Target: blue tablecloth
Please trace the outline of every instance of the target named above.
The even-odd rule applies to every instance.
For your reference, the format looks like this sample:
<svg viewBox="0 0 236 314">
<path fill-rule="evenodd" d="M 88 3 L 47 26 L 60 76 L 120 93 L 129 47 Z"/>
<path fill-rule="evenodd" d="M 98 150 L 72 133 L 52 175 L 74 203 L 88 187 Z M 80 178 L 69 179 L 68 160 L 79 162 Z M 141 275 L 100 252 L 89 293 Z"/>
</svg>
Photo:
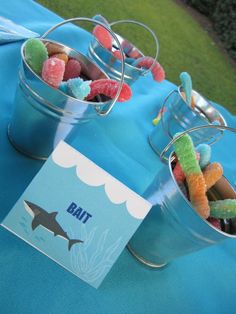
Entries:
<svg viewBox="0 0 236 314">
<path fill-rule="evenodd" d="M 7 231 L 0 227 L 0 313 L 113 313 L 235 313 L 236 241 L 228 240 L 219 245 L 176 259 L 165 268 L 154 271 L 143 266 L 133 259 L 127 250 L 123 252 L 99 289 L 95 290 Z M 153 127 L 151 121 L 158 111 L 165 96 L 174 86 L 168 81 L 158 84 L 152 81 L 151 76 L 141 79 L 132 86 L 133 96 L 131 102 L 117 104 L 109 117 L 95 120 L 79 127 L 77 138 L 68 138 L 69 142 L 87 156 L 137 192 L 142 193 L 160 169 L 160 161 L 148 144 L 147 137 Z M 20 60 L 21 41 L 0 46 L 0 109 L 0 221 L 4 218 L 41 166 L 42 162 L 30 159 L 16 152 L 7 140 L 6 131 L 13 107 L 13 99 L 17 81 L 17 71 Z M 19 1 L 9 0 L 1 4 L 0 14 L 41 34 L 61 19 L 51 12 L 30 0 Z M 235 135 L 226 132 L 222 141 L 214 145 L 213 152 L 214 159 L 223 162 L 226 176 L 233 182 L 236 178 L 234 162 L 235 158 Z M 69 24 L 54 33 L 53 37 L 85 53 L 88 45 L 89 38 L 88 33 Z M 236 128 L 236 119 L 220 106 L 216 105 L 225 117 L 228 124 Z"/>
</svg>

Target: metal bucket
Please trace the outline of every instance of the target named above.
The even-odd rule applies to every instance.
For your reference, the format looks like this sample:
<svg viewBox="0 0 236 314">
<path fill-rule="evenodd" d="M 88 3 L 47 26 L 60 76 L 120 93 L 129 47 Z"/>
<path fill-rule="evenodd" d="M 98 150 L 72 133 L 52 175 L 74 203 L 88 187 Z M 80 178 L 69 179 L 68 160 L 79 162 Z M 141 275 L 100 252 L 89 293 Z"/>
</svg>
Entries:
<svg viewBox="0 0 236 314">
<path fill-rule="evenodd" d="M 143 195 L 153 206 L 148 214 L 128 244 L 128 248 L 133 255 L 141 262 L 151 267 L 157 268 L 165 265 L 170 261 L 176 258 L 212 245 L 229 238 L 236 238 L 236 227 L 233 234 L 229 234 L 216 228 L 198 214 L 184 195 L 176 182 L 172 172 L 172 163 L 175 158 L 173 151 L 168 160 L 168 166 L 164 165 L 150 186 Z M 219 182 L 208 191 L 208 197 L 213 200 L 220 199 L 228 199 L 226 198 L 236 199 L 236 192 L 226 179 L 223 176 Z M 223 130 L 229 130 L 236 133 L 236 129 L 227 127 L 210 126 L 210 128 L 219 128 Z M 178 138 L 185 134 L 199 129 L 199 126 L 182 133 Z M 169 143 L 165 150 L 168 150 L 173 143 L 177 137 Z M 163 157 L 165 151 L 162 151 L 161 158 Z M 203 126 L 204 129 L 209 128 L 209 126 Z"/>
<path fill-rule="evenodd" d="M 121 61 L 114 56 L 111 51 L 108 50 L 101 45 L 98 40 L 94 37 L 89 46 L 88 52 L 88 56 L 94 60 L 108 75 L 111 79 L 120 80 L 122 72 Z M 126 83 L 130 85 L 136 81 L 140 76 L 144 76 L 149 73 L 154 65 L 154 63 L 157 59 L 159 51 L 159 43 L 157 38 L 155 34 L 149 27 L 142 23 L 134 20 L 120 20 L 114 22 L 110 24 L 111 27 L 118 24 L 127 23 L 135 24 L 144 28 L 151 34 L 154 40 L 155 44 L 155 51 L 156 49 L 153 65 L 147 70 L 142 68 L 138 68 L 127 63 L 125 63 L 125 70 L 124 79 Z M 135 52 L 138 57 L 144 57 L 143 53 L 129 41 L 121 36 L 115 33 L 122 47 L 129 47 L 129 51 L 126 52 L 126 56 L 130 58 L 130 54 Z M 114 51 L 118 48 L 116 43 L 113 39 L 113 46 L 112 51 Z"/>
<path fill-rule="evenodd" d="M 87 121 L 98 116 L 106 116 L 111 110 L 118 98 L 121 90 L 124 79 L 124 57 L 121 63 L 121 70 L 120 85 L 116 95 L 112 101 L 105 98 L 98 98 L 94 101 L 90 101 L 80 100 L 69 96 L 58 89 L 51 87 L 38 76 L 29 66 L 25 60 L 24 51 L 25 44 L 23 44 L 21 50 L 21 55 L 22 59 L 19 72 L 19 82 L 15 96 L 15 109 L 8 128 L 8 136 L 10 141 L 17 150 L 33 158 L 46 160 L 60 140 L 64 139 L 78 123 Z M 108 28 L 101 23 L 92 19 L 82 18 L 74 18 L 61 22 L 50 29 L 40 38 L 43 43 L 59 52 L 65 52 L 68 56 L 80 61 L 82 75 L 88 79 L 94 80 L 108 77 L 92 60 L 80 53 L 62 44 L 45 38 L 49 33 L 65 23 L 76 21 L 85 21 L 99 24 L 108 30 L 113 37 L 118 46 L 122 49 L 116 35 Z"/>
<path fill-rule="evenodd" d="M 195 108 L 194 110 L 187 104 L 182 95 L 182 87 L 178 87 L 178 89 L 173 90 L 165 99 L 162 106 L 162 110 L 166 109 L 162 116 L 161 120 L 149 136 L 149 142 L 154 151 L 159 155 L 164 148 L 177 132 L 183 132 L 193 127 L 209 124 L 213 124 L 223 126 L 227 126 L 226 122 L 220 112 L 213 107 L 205 98 L 196 91 L 192 90 L 192 94 L 195 104 Z M 207 143 L 212 144 L 221 138 L 223 131 L 222 129 L 209 129 L 207 130 L 201 128 L 191 136 L 195 145 L 202 143 Z M 168 155 L 163 156 L 167 162 L 168 159 Z"/>
</svg>

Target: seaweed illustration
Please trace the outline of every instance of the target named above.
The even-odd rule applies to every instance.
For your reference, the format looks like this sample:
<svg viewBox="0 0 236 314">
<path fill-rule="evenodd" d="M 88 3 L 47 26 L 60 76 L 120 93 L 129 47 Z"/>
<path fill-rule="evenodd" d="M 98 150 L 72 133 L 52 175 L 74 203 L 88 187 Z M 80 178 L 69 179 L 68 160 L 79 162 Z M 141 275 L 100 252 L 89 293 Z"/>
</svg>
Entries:
<svg viewBox="0 0 236 314">
<path fill-rule="evenodd" d="M 109 234 L 109 229 L 105 230 L 97 240 L 96 234 L 97 228 L 94 228 L 88 233 L 86 229 L 86 226 L 82 226 L 81 231 L 80 237 L 84 239 L 84 244 L 79 248 L 74 247 L 71 253 L 71 266 L 74 273 L 80 276 L 80 278 L 84 280 L 89 283 L 93 283 L 97 281 L 104 276 L 107 270 L 111 267 L 114 262 L 112 258 L 114 254 L 120 245 L 122 237 L 120 237 L 113 243 L 107 248 L 106 244 Z M 96 240 L 97 243 L 96 248 L 93 254 L 88 254 L 91 249 L 91 244 Z"/>
</svg>

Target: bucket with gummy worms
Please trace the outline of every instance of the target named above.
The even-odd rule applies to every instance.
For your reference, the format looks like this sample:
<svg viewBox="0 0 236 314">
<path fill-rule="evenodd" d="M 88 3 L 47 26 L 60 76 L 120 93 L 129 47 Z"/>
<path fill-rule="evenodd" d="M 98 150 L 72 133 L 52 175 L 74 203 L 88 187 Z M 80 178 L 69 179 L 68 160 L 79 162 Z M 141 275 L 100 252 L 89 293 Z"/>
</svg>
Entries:
<svg viewBox="0 0 236 314">
<path fill-rule="evenodd" d="M 19 72 L 19 81 L 15 96 L 15 109 L 8 128 L 8 136 L 10 141 L 17 150 L 26 155 L 33 158 L 45 160 L 49 156 L 60 140 L 65 139 L 68 134 L 80 123 L 99 116 L 107 116 L 117 101 L 126 101 L 126 95 L 121 99 L 122 91 L 126 84 L 124 82 L 124 57 L 121 58 L 121 71 L 120 82 L 112 82 L 104 71 L 88 57 L 73 49 L 63 44 L 46 38 L 48 34 L 64 24 L 76 21 L 83 21 L 97 24 L 104 28 L 110 33 L 120 50 L 123 50 L 115 34 L 108 28 L 100 22 L 89 18 L 79 17 L 63 21 L 54 26 L 38 39 L 37 44 L 45 49 L 47 54 L 52 56 L 45 60 L 43 64 L 42 71 L 37 69 L 37 63 L 32 69 L 31 65 L 32 61 L 27 49 L 28 41 L 23 44 L 21 50 L 21 62 Z M 66 82 L 67 84 L 62 83 L 58 87 L 58 76 L 62 80 L 69 72 L 73 72 L 73 77 Z M 29 47 L 37 56 L 38 60 L 42 61 L 45 58 L 43 53 L 39 54 L 38 50 L 34 47 Z M 104 86 L 101 87 L 101 82 L 107 84 L 109 78 L 109 88 L 105 85 L 105 92 L 108 92 L 108 97 L 103 94 L 97 95 Z M 73 89 L 75 84 L 83 84 L 83 88 L 80 88 L 80 93 Z M 76 70 L 80 72 L 80 77 L 76 79 L 75 74 Z M 92 94 L 92 87 L 88 90 L 88 81 L 91 87 L 94 82 Z M 87 91 L 85 99 L 80 95 Z M 63 68 L 63 75 L 59 70 Z M 48 68 L 51 72 L 47 72 Z"/>
<path fill-rule="evenodd" d="M 147 189 L 144 196 L 153 206 L 147 216 L 129 242 L 128 248 L 134 257 L 144 264 L 154 268 L 158 268 L 164 266 L 173 259 L 202 249 L 211 245 L 217 244 L 225 239 L 236 238 L 236 194 L 235 190 L 231 184 L 223 174 L 223 167 L 218 163 L 214 162 L 210 162 L 210 155 L 207 156 L 207 161 L 202 151 L 198 157 L 192 141 L 188 134 L 199 130 L 216 129 L 223 131 L 226 130 L 236 133 L 236 129 L 224 126 L 205 125 L 190 129 L 175 136 L 173 140 L 164 148 L 160 155 L 162 162 L 165 153 L 173 144 L 175 149 L 169 156 L 168 161 L 168 165 L 164 164 L 157 176 Z M 177 173 L 178 163 L 180 163 L 182 173 L 185 176 L 181 179 Z"/>
<path fill-rule="evenodd" d="M 148 26 L 140 22 L 133 20 L 120 20 L 109 23 L 101 16 L 97 16 L 105 25 L 111 29 L 113 26 L 121 24 L 133 24 L 141 27 L 147 30 L 154 40 L 155 50 L 155 54 L 154 58 L 150 57 L 145 57 L 143 53 L 133 44 L 125 38 L 116 33 L 115 33 L 123 50 L 123 55 L 125 62 L 124 79 L 127 84 L 131 85 L 141 76 L 146 76 L 151 70 L 154 80 L 159 82 L 163 80 L 165 75 L 161 65 L 156 61 L 159 53 L 159 43 L 156 35 Z M 109 77 L 116 80 L 120 80 L 122 72 L 121 61 L 121 57 L 122 53 L 120 53 L 119 48 L 113 38 L 109 38 L 107 33 L 99 35 L 99 30 L 94 32 L 94 36 L 89 46 L 88 55 L 90 57 L 107 73 Z"/>
<path fill-rule="evenodd" d="M 193 89 L 191 92 L 191 98 L 194 103 L 194 108 L 188 105 L 184 97 L 182 85 L 168 94 L 163 103 L 160 112 L 163 112 L 160 122 L 155 127 L 149 136 L 149 142 L 154 151 L 160 156 L 161 152 L 164 148 L 177 132 L 183 132 L 191 128 L 207 124 L 212 125 L 227 126 L 226 121 L 219 111 L 206 99 L 199 93 Z M 206 143 L 212 144 L 220 139 L 223 133 L 223 129 L 211 129 L 200 128 L 191 136 L 195 144 Z M 168 160 L 168 155 L 166 151 L 165 159 Z"/>
</svg>

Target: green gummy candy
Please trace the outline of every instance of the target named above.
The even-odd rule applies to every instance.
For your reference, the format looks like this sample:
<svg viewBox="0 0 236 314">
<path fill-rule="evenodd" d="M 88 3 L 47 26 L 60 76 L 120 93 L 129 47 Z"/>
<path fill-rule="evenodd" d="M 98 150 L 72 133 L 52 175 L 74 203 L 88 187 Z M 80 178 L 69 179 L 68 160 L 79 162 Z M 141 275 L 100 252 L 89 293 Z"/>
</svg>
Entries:
<svg viewBox="0 0 236 314">
<path fill-rule="evenodd" d="M 199 174 L 201 173 L 201 169 L 197 160 L 196 157 L 195 149 L 191 138 L 188 134 L 184 135 L 175 141 L 174 145 L 175 151 L 179 161 L 182 169 L 186 176 L 190 175 L 191 174 Z"/>
<path fill-rule="evenodd" d="M 38 74 L 40 74 L 41 73 L 44 61 L 48 58 L 48 53 L 46 48 L 43 43 L 39 39 L 35 38 L 28 39 L 25 45 L 24 52 L 26 62 L 28 63 L 32 70 Z"/>
<path fill-rule="evenodd" d="M 210 208 L 210 216 L 215 218 L 219 218 L 223 219 L 232 218 L 236 216 L 236 199 L 224 199 L 226 200 L 221 200 L 209 202 Z"/>
</svg>

